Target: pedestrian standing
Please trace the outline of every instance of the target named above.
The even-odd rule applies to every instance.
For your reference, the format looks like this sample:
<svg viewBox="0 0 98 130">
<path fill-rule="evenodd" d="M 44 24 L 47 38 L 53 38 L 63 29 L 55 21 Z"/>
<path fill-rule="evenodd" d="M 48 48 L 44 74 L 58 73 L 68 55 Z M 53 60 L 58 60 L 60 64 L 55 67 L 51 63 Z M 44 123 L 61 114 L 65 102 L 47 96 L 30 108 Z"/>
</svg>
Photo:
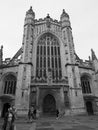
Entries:
<svg viewBox="0 0 98 130">
<path fill-rule="evenodd" d="M 17 110 L 15 106 L 12 106 L 14 117 L 15 115 L 15 119 L 17 119 Z"/>
<path fill-rule="evenodd" d="M 28 116 L 29 122 L 30 120 L 30 116 L 31 112 L 30 114 L 30 109 L 29 107 Z"/>
<path fill-rule="evenodd" d="M 32 122 L 34 118 L 34 109 L 35 108 L 31 107 L 30 112 L 30 121 Z"/>
<path fill-rule="evenodd" d="M 8 130 L 14 130 L 14 123 L 15 117 L 13 113 L 11 106 L 8 110 L 9 111 L 5 114 L 3 126 L 2 125 L 3 130 L 7 130 L 8 127 Z"/>
<path fill-rule="evenodd" d="M 36 107 L 33 112 L 34 118 L 35 120 L 36 118 Z"/>
<path fill-rule="evenodd" d="M 40 114 L 40 112 L 38 108 L 36 110 L 36 119 L 38 119 Z"/>
<path fill-rule="evenodd" d="M 56 113 L 56 119 L 60 118 L 59 117 L 59 110 L 57 108 Z"/>
</svg>

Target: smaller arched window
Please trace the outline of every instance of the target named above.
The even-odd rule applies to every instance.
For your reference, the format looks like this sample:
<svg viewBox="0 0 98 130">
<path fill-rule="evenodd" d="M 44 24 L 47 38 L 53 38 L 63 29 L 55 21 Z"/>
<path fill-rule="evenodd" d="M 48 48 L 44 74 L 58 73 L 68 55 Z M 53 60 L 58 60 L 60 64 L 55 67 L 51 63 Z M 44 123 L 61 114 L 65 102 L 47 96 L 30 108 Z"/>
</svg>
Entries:
<svg viewBox="0 0 98 130">
<path fill-rule="evenodd" d="M 4 79 L 4 94 L 11 94 L 15 95 L 16 87 L 16 77 L 14 75 L 11 74 L 7 75 Z"/>
<path fill-rule="evenodd" d="M 85 75 L 86 76 L 82 76 L 81 79 L 82 92 L 85 93 L 91 93 L 90 80 L 90 78 L 89 77 Z"/>
</svg>

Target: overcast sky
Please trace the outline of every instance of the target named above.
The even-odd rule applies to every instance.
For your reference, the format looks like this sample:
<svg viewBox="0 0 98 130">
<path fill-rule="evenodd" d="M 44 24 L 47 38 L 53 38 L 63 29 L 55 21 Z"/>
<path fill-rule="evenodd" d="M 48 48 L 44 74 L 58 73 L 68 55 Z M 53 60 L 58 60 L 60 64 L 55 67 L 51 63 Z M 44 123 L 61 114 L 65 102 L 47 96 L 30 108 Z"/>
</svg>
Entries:
<svg viewBox="0 0 98 130">
<path fill-rule="evenodd" d="M 6 58 L 11 57 L 11 59 L 14 55 L 22 45 L 23 31 L 24 20 L 26 12 L 30 7 L 31 5 L 33 9 L 34 10 L 36 19 L 43 18 L 49 13 L 51 18 L 55 19 L 60 20 L 60 16 L 62 12 L 63 8 L 69 14 L 72 28 L 73 37 L 75 46 L 75 50 L 79 57 L 84 60 L 87 60 L 89 55 L 91 55 L 91 49 L 92 47 L 95 52 L 98 58 L 98 0 L 0 0 L 0 47 L 2 44 L 4 48 L 3 49 L 4 52 L 3 57 Z"/>
</svg>

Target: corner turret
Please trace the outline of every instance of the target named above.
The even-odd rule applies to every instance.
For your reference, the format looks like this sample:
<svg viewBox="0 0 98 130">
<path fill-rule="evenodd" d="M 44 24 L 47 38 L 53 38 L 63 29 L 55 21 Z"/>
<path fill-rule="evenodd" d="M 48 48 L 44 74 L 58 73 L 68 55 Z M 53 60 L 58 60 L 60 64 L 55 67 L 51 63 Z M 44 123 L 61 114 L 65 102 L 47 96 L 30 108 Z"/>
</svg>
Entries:
<svg viewBox="0 0 98 130">
<path fill-rule="evenodd" d="M 2 65 L 3 59 L 3 46 L 1 46 L 0 51 L 0 65 Z"/>
<path fill-rule="evenodd" d="M 22 44 L 23 52 L 25 53 L 22 53 L 21 62 L 30 63 L 31 63 L 32 55 L 32 48 L 33 42 L 34 30 L 35 18 L 35 14 L 33 10 L 32 9 L 32 5 L 30 8 L 26 13 L 26 15 L 24 24 L 24 28 L 23 43 L 22 42 L 23 46 Z"/>
<path fill-rule="evenodd" d="M 32 11 L 32 6 L 30 6 L 30 8 L 26 13 L 26 15 L 32 15 L 35 19 L 35 14 L 33 10 Z"/>
<path fill-rule="evenodd" d="M 63 11 L 60 17 L 60 19 L 62 27 L 70 26 L 70 24 L 69 15 L 65 12 L 64 8 Z"/>
<path fill-rule="evenodd" d="M 24 25 L 30 24 L 34 24 L 35 14 L 35 13 L 32 9 L 32 5 L 30 8 L 26 13 L 25 21 Z"/>
<path fill-rule="evenodd" d="M 97 58 L 93 49 L 91 49 L 91 56 L 92 60 L 97 60 Z"/>
<path fill-rule="evenodd" d="M 91 58 L 93 65 L 93 66 L 95 70 L 95 72 L 98 72 L 98 60 L 93 49 L 91 49 Z"/>
<path fill-rule="evenodd" d="M 31 79 L 31 73 L 33 68 L 32 59 L 33 55 L 32 57 L 33 52 L 32 49 L 33 51 L 34 34 L 34 30 L 35 18 L 35 14 L 33 10 L 32 11 L 32 7 L 30 7 L 30 8 L 26 13 L 25 21 L 24 23 L 24 27 L 23 38 L 22 47 L 21 62 L 19 64 L 18 72 L 17 87 L 18 85 L 16 92 L 17 93 L 16 97 L 15 104 L 18 109 L 23 108 L 19 111 L 26 113 L 27 113 L 27 111 L 29 107 L 29 101 L 30 103 L 29 98 L 30 87 Z M 19 102 L 23 102 L 24 105 L 20 105 L 19 107 Z M 21 93 L 23 93 L 23 95 L 21 98 Z M 20 95 L 20 99 L 19 97 Z"/>
<path fill-rule="evenodd" d="M 63 11 L 61 15 L 61 19 L 65 17 L 69 19 L 69 15 L 65 12 L 65 9 L 63 9 Z"/>
<path fill-rule="evenodd" d="M 75 57 L 74 53 L 75 55 L 74 45 L 73 41 L 72 30 L 70 22 L 69 15 L 65 12 L 64 8 L 63 11 L 60 17 L 61 26 L 62 34 L 62 40 L 64 41 L 65 51 L 66 53 L 65 54 L 67 58 L 66 59 L 66 64 L 69 63 L 73 63 L 74 65 L 75 61 Z"/>
</svg>

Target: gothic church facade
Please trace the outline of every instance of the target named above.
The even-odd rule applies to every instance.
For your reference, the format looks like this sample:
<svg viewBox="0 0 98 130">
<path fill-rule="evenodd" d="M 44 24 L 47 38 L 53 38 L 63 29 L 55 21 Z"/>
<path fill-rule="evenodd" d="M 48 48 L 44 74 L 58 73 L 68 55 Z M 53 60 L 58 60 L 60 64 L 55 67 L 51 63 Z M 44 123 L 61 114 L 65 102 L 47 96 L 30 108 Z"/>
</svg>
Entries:
<svg viewBox="0 0 98 130">
<path fill-rule="evenodd" d="M 40 20 L 35 19 L 35 14 L 31 7 L 26 13 L 24 24 L 23 40 L 21 48 L 17 52 L 12 58 L 6 58 L 4 62 L 3 57 L 3 48 L 1 45 L 0 54 L 0 114 L 2 118 L 9 107 L 14 104 L 17 109 L 17 114 L 21 116 L 27 115 L 30 106 L 33 106 L 40 110 L 40 116 L 45 114 L 47 115 L 51 114 L 55 116 L 57 108 L 61 113 L 62 111 L 65 115 L 85 114 L 96 114 L 98 111 L 98 60 L 93 50 L 91 50 L 91 55 L 88 60 L 84 61 L 78 57 L 75 51 L 74 45 L 71 25 L 69 16 L 64 9 L 60 17 L 60 21 L 54 20 L 48 15 L 43 19 L 38 19 Z"/>
</svg>

